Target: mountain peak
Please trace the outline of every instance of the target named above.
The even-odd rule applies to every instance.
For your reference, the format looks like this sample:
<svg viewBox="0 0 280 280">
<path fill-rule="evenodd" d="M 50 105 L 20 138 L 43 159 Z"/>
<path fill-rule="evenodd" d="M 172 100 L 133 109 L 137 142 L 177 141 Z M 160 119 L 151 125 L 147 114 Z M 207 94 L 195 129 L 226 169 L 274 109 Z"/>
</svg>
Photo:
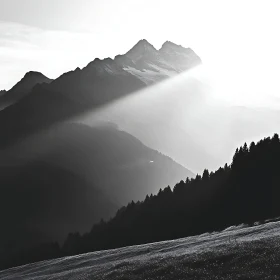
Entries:
<svg viewBox="0 0 280 280">
<path fill-rule="evenodd" d="M 178 45 L 170 41 L 166 41 L 166 43 L 165 41 L 160 50 L 160 51 L 171 50 L 188 50 L 188 48 L 186 48 L 180 45 Z"/>
<path fill-rule="evenodd" d="M 142 57 L 145 53 L 152 52 L 157 52 L 157 51 L 153 45 L 149 43 L 146 39 L 141 39 L 141 40 L 137 42 L 138 43 L 131 48 L 125 55 L 131 59 L 133 60 L 137 60 Z"/>
<path fill-rule="evenodd" d="M 15 100 L 19 98 L 19 96 L 21 97 L 28 93 L 36 84 L 49 83 L 53 80 L 51 79 L 50 79 L 44 75 L 40 72 L 34 71 L 28 71 L 21 80 L 9 90 L 9 94 L 10 98 L 14 99 L 16 99 Z M 12 95 L 15 95 L 13 98 L 12 98 Z M 11 96 L 11 92 L 13 92 L 13 93 Z"/>
<path fill-rule="evenodd" d="M 45 75 L 40 72 L 34 71 L 31 71 L 27 72 L 24 76 L 24 78 L 31 77 L 43 77 L 47 78 Z"/>
<path fill-rule="evenodd" d="M 145 46 L 143 47 L 147 46 L 145 47 L 149 46 L 153 48 L 154 48 L 152 44 L 150 43 L 145 39 L 142 39 L 138 41 L 134 46 L 134 47 L 139 46 Z"/>
</svg>

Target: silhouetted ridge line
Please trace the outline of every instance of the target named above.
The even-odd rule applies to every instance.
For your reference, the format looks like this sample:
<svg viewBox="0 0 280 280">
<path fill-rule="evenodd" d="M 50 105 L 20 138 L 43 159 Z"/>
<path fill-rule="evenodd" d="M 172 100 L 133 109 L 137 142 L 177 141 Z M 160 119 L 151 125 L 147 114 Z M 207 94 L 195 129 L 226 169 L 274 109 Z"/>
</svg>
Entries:
<svg viewBox="0 0 280 280">
<path fill-rule="evenodd" d="M 95 59 L 82 69 L 78 68 L 63 74 L 53 81 L 44 76 L 42 73 L 32 71 L 27 73 L 22 80 L 18 83 L 9 91 L 0 96 L 0 127 L 5 133 L 5 137 L 0 139 L 0 148 L 6 147 L 15 143 L 30 134 L 42 129 L 46 128 L 55 123 L 75 116 L 109 103 L 169 77 L 176 75 L 193 67 L 201 62 L 200 58 L 193 52 L 188 49 L 177 47 L 173 51 L 161 53 L 145 40 L 140 40 L 134 47 L 125 54 L 116 56 L 115 59 L 107 58 L 102 60 L 98 58 Z"/>
<path fill-rule="evenodd" d="M 52 82 L 52 79 L 50 79 L 41 73 L 35 71 L 31 71 L 26 73 L 22 79 L 8 91 L 5 91 L 4 94 L 0 94 L 0 109 L 2 109 L 11 105 L 12 105 L 22 99 L 32 91 L 32 90 L 36 85 L 45 83 L 48 84 Z"/>
<path fill-rule="evenodd" d="M 272 138 L 266 138 L 256 143 L 252 142 L 249 147 L 245 144 L 236 151 L 230 166 L 226 165 L 215 172 L 204 171 L 202 176 L 198 175 L 193 179 L 188 179 L 177 184 L 172 191 L 169 186 L 162 190 L 156 195 L 147 195 L 145 200 L 141 202 L 132 202 L 119 210 L 114 218 L 107 222 L 102 221 L 98 224 L 93 226 L 91 232 L 82 236 L 78 234 L 70 234 L 62 249 L 67 254 L 73 254 L 92 251 L 177 238 L 203 233 L 209 231 L 220 230 L 231 225 L 243 223 L 251 223 L 255 221 L 280 216 L 280 207 L 278 201 L 280 193 L 280 176 L 279 171 L 280 145 L 279 138 L 276 133 Z"/>
<path fill-rule="evenodd" d="M 66 255 L 71 255 L 99 250 L 115 248 L 131 245 L 153 242 L 199 234 L 206 232 L 220 230 L 229 226 L 243 223 L 252 224 L 256 221 L 263 221 L 267 219 L 280 216 L 280 206 L 279 202 L 280 188 L 280 175 L 279 171 L 280 165 L 280 143 L 278 133 L 271 138 L 265 138 L 256 144 L 252 142 L 249 146 L 245 144 L 236 150 L 231 164 L 212 172 L 205 170 L 202 175 L 198 175 L 193 179 L 178 182 L 172 190 L 169 186 L 159 191 L 157 195 L 147 195 L 145 200 L 141 202 L 132 202 L 118 210 L 115 217 L 106 222 L 102 220 L 93 226 L 90 232 L 82 235 L 78 233 L 70 233 L 63 246 L 59 250 L 55 244 L 43 247 L 48 249 L 25 250 L 15 261 L 9 260 L 2 264 L 2 268 L 28 262 Z"/>
<path fill-rule="evenodd" d="M 175 184 L 180 178 L 195 175 L 171 159 L 148 147 L 135 137 L 123 131 L 118 130 L 117 125 L 100 122 L 93 127 L 76 123 L 64 123 L 51 128 L 18 145 L 9 153 L 2 152 L 0 162 L 0 218 L 1 222 L 0 243 L 0 266 L 13 258 L 12 264 L 24 263 L 31 256 L 30 247 L 45 249 L 56 248 L 56 246 L 38 246 L 42 243 L 54 241 L 62 243 L 69 232 L 76 231 L 84 233 L 90 230 L 93 223 L 97 223 L 101 218 L 107 219 L 115 214 L 119 207 L 126 204 L 133 199 L 144 199 L 147 192 L 157 193 L 159 186 L 166 184 Z M 26 258 L 20 257 L 20 251 L 28 251 Z M 49 257 L 48 253 L 45 257 Z"/>
</svg>

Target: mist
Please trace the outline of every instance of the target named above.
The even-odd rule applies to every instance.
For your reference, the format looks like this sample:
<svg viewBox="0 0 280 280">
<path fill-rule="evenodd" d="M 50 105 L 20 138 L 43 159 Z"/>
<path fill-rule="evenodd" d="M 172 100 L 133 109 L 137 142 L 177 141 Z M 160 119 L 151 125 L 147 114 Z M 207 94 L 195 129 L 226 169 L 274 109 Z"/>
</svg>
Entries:
<svg viewBox="0 0 280 280">
<path fill-rule="evenodd" d="M 245 142 L 250 142 L 278 131 L 280 122 L 279 105 L 278 98 L 272 94 L 276 93 L 277 87 L 267 95 L 264 85 L 268 82 L 267 76 L 261 73 L 263 80 L 252 81 L 252 77 L 248 75 L 246 80 L 242 74 L 232 76 L 223 69 L 218 70 L 208 65 L 203 64 L 193 69 L 144 89 L 76 119 L 76 120 L 93 126 L 99 121 L 107 121 L 115 123 L 123 130 L 135 136 L 148 146 L 167 154 L 178 162 L 196 173 L 200 173 L 206 168 L 213 171 L 223 164 L 230 162 L 237 146 Z"/>
</svg>

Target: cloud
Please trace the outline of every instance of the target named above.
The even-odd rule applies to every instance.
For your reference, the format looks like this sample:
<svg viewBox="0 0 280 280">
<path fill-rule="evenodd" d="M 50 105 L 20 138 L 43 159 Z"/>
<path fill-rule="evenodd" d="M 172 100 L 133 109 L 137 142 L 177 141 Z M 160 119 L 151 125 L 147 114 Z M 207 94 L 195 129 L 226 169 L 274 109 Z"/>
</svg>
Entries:
<svg viewBox="0 0 280 280">
<path fill-rule="evenodd" d="M 65 72 L 76 68 L 77 66 L 82 67 L 94 59 L 95 42 L 90 33 L 79 33 L 64 31 L 45 30 L 16 23 L 4 22 L 0 22 L 0 89 L 10 89 L 17 81 L 21 79 L 26 72 L 32 70 L 41 72 L 52 78 L 54 78 Z"/>
</svg>

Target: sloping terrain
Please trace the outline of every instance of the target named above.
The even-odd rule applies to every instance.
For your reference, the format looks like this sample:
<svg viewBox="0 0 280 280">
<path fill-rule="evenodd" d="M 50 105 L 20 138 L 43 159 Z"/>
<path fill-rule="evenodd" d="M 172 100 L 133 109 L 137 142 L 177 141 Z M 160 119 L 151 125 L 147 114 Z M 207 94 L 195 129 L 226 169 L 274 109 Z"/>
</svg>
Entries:
<svg viewBox="0 0 280 280">
<path fill-rule="evenodd" d="M 149 280 L 160 279 L 164 280 L 203 279 L 279 279 L 280 269 L 280 256 L 279 252 L 280 236 L 280 221 L 272 221 L 265 224 L 257 224 L 252 227 L 241 226 L 231 227 L 221 232 L 215 232 L 181 239 L 110 250 L 91 253 L 47 261 L 27 265 L 0 272 L 0 279 L 6 280 L 11 279 L 15 280 L 20 279 L 28 280 L 35 279 L 74 279 L 101 279 L 140 280 L 144 279 Z"/>
<path fill-rule="evenodd" d="M 143 39 L 138 42 L 134 47 L 125 54 L 116 56 L 115 59 L 116 63 L 122 67 L 123 69 L 137 77 L 148 85 L 153 84 L 166 78 L 172 77 L 197 65 L 202 62 L 192 49 L 180 46 L 168 41 L 164 43 L 159 50 L 155 49 L 148 41 Z"/>
<path fill-rule="evenodd" d="M 0 138 L 0 146 L 4 147 L 18 141 L 30 133 L 59 121 L 70 118 L 83 112 L 89 110 L 93 110 L 102 105 L 106 104 L 144 88 L 150 84 L 177 74 L 183 71 L 195 66 L 201 62 L 200 58 L 191 50 L 170 43 L 158 51 L 150 44 L 145 40 L 141 40 L 125 55 L 118 56 L 114 59 L 109 58 L 102 60 L 97 58 L 82 69 L 77 68 L 76 70 L 65 73 L 51 82 L 45 76 L 43 85 L 38 83 L 38 75 L 42 81 L 42 74 L 26 74 L 25 78 L 16 85 L 10 92 L 7 92 L 1 97 L 6 98 L 11 98 L 18 102 L 11 102 L 11 106 L 7 106 L 4 110 L 0 111 L 0 129 L 5 131 L 5 138 Z M 31 76 L 37 78 L 31 80 Z M 156 79 L 150 78 L 156 75 Z M 12 91 L 16 91 L 15 95 Z"/>
<path fill-rule="evenodd" d="M 0 98 L 0 109 L 2 109 L 11 105 L 17 102 L 25 96 L 28 95 L 35 85 L 39 84 L 46 83 L 48 84 L 52 82 L 52 79 L 50 79 L 45 76 L 41 73 L 33 71 L 29 71 L 31 72 L 26 73 L 24 77 L 14 86 L 8 91 L 3 91 L 3 94 L 1 91 Z"/>
<path fill-rule="evenodd" d="M 102 219 L 107 219 L 114 216 L 118 208 L 133 200 L 143 200 L 147 193 L 156 193 L 159 189 L 168 185 L 172 185 L 181 178 L 191 177 L 195 175 L 169 158 L 143 145 L 139 140 L 128 134 L 119 130 L 113 125 L 102 124 L 98 127 L 89 127 L 81 124 L 65 123 L 51 129 L 43 131 L 27 139 L 20 144 L 4 151 L 0 152 L 0 217 L 1 221 L 0 244 L 0 265 L 7 267 L 13 262 L 13 258 L 18 257 L 21 265 L 23 260 L 20 256 L 22 250 L 27 250 L 44 242 L 62 242 L 67 236 L 69 232 L 88 232 L 92 226 Z"/>
<path fill-rule="evenodd" d="M 119 130 L 112 124 L 100 123 L 99 126 L 91 127 L 85 125 L 74 123 L 64 123 L 49 129 L 41 132 L 9 150 L 11 155 L 22 160 L 34 160 L 38 159 L 54 166 L 68 170 L 80 177 L 84 178 L 93 185 L 98 186 L 99 189 L 106 193 L 115 201 L 120 205 L 124 205 L 132 200 L 141 200 L 145 198 L 146 194 L 157 193 L 159 189 L 167 186 L 168 184 L 172 186 L 182 178 L 193 177 L 193 173 L 177 163 L 170 158 L 142 144 L 138 139 L 127 133 Z M 6 162 L 9 160 L 3 156 L 1 162 Z"/>
<path fill-rule="evenodd" d="M 88 181 L 84 178 L 64 169 L 56 167 L 52 165 L 37 161 L 30 162 L 23 165 L 17 161 L 10 165 L 1 166 L 0 171 L 0 217 L 1 221 L 0 244 L 0 263 L 4 265 L 14 261 L 20 256 L 22 251 L 26 250 L 45 242 L 61 242 L 70 230 L 75 230 L 87 231 L 91 226 L 92 222 L 99 221 L 101 216 L 108 218 L 115 212 L 119 205 L 92 183 Z"/>
</svg>

